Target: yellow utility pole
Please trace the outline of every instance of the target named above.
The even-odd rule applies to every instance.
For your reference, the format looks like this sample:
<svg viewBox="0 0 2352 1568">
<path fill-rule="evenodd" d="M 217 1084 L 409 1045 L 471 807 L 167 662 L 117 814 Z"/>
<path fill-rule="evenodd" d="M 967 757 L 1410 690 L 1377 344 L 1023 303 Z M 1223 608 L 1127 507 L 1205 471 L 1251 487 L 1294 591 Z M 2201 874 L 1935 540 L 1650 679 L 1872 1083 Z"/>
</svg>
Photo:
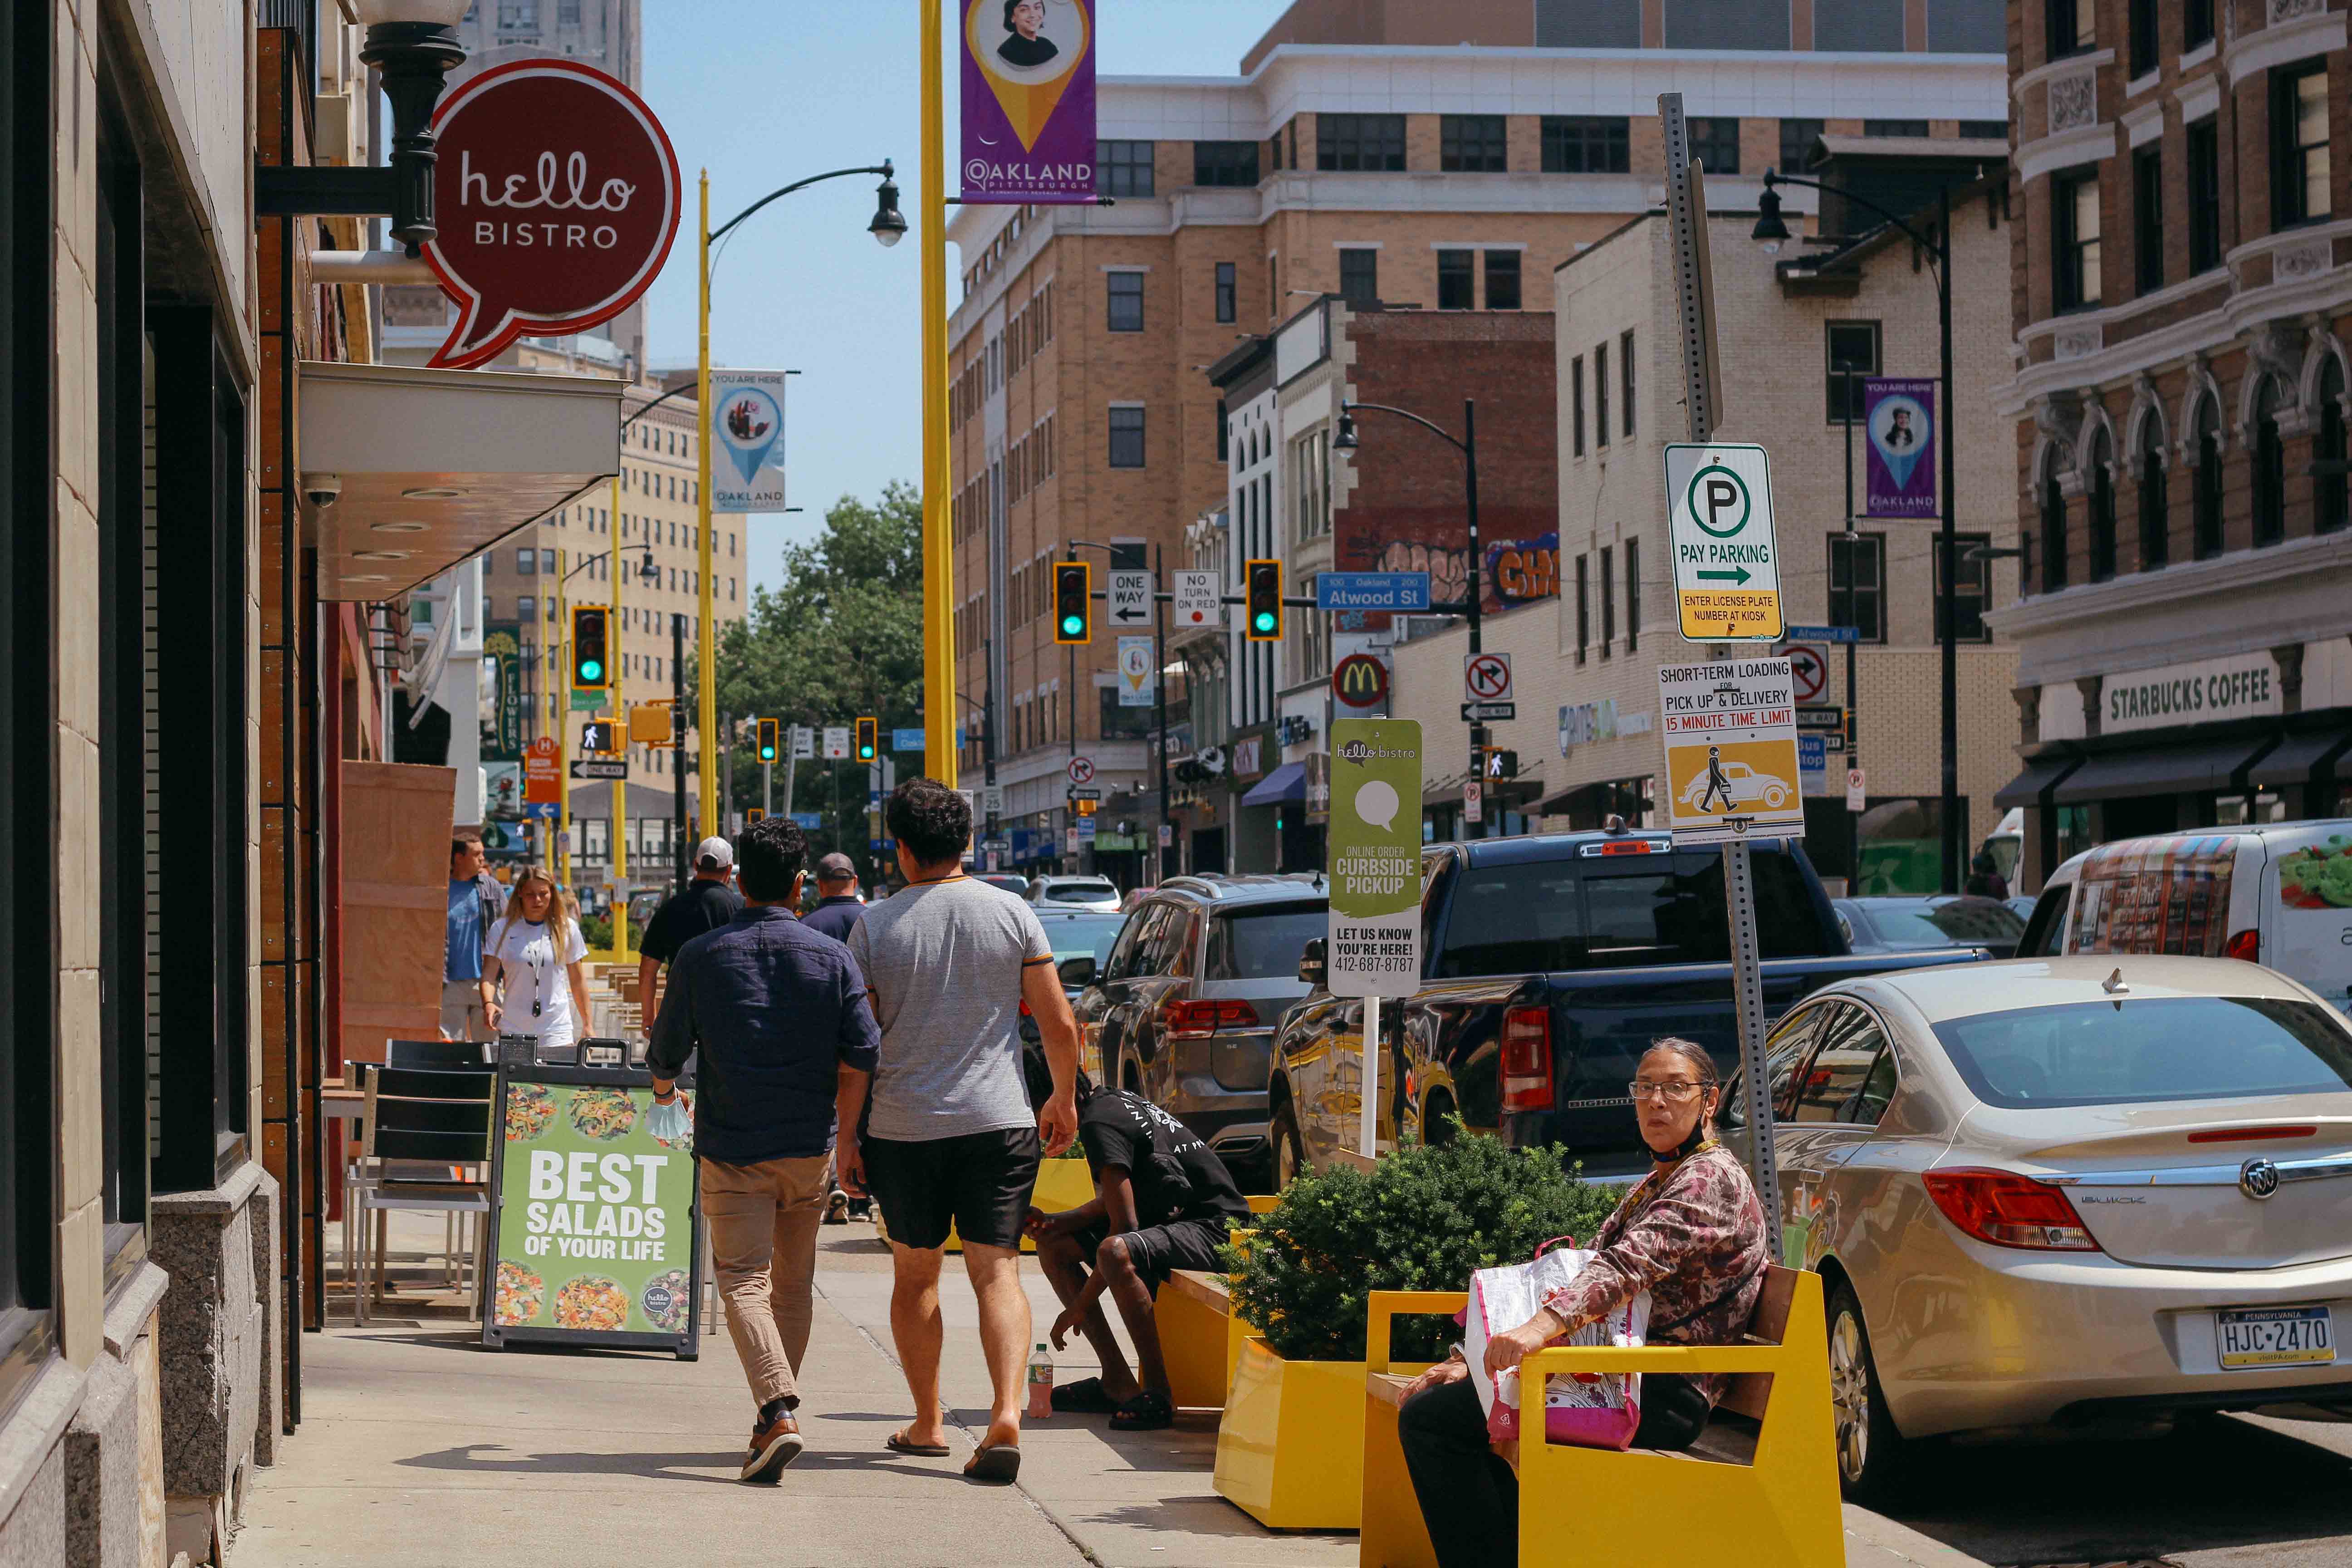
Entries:
<svg viewBox="0 0 2352 1568">
<path fill-rule="evenodd" d="M 700 178 L 698 267 L 698 352 L 697 400 L 698 637 L 698 728 L 701 739 L 698 773 L 700 832 L 704 837 L 723 833 L 725 826 L 717 811 L 717 727 L 715 696 L 715 645 L 711 479 L 710 353 L 709 185 L 706 168 Z"/>
<path fill-rule="evenodd" d="M 616 721 L 626 735 L 628 704 L 625 689 L 625 662 L 623 653 L 623 593 L 628 573 L 622 551 L 621 481 L 616 474 L 610 484 L 608 522 L 611 616 L 608 625 L 608 654 L 614 664 L 612 687 Z M 625 884 L 627 874 L 626 747 L 624 743 L 625 775 L 614 781 L 610 794 L 612 816 L 608 828 L 614 879 Z M 614 912 L 614 947 L 615 962 L 624 965 L 628 962 L 629 940 L 626 897 L 623 896 Z"/>
<path fill-rule="evenodd" d="M 557 627 L 562 628 L 562 641 L 551 637 L 546 647 L 547 696 L 557 747 L 559 814 L 547 838 L 549 868 L 561 887 L 572 889 L 570 850 L 558 847 L 569 829 L 569 662 L 563 652 L 569 647 L 569 551 L 558 548 Z"/>
<path fill-rule="evenodd" d="M 920 203 L 923 415 L 924 707 L 927 773 L 950 787 L 958 778 L 956 670 L 953 643 L 953 543 L 950 529 L 950 466 L 947 411 L 948 374 L 942 0 L 920 0 L 922 150 Z"/>
</svg>

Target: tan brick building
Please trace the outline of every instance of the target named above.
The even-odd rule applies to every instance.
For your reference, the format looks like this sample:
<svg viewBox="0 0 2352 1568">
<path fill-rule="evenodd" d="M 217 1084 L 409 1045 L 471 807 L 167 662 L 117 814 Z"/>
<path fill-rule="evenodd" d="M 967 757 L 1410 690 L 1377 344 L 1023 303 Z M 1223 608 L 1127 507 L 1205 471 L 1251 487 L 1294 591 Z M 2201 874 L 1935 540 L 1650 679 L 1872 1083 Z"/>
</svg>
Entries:
<svg viewBox="0 0 2352 1568">
<path fill-rule="evenodd" d="M 1303 4 L 1232 79 L 1108 79 L 1101 84 L 1097 184 L 1115 205 L 1042 208 L 960 207 L 949 231 L 961 248 L 963 292 L 950 326 L 960 689 L 992 704 L 1007 819 L 1034 860 L 1060 853 L 1065 766 L 1074 748 L 1093 757 L 1108 799 L 1150 784 L 1143 735 L 1105 706 L 1115 679 L 1107 636 L 1073 658 L 1050 640 L 1042 566 L 1075 541 L 1164 550 L 1172 569 L 1187 527 L 1225 497 L 1233 433 L 1202 370 L 1322 293 L 1423 310 L 1550 310 L 1556 268 L 1655 202 L 1664 166 L 1654 99 L 1681 89 L 1708 153 L 1718 205 L 1753 208 L 1763 172 L 1822 133 L 1981 133 L 2004 112 L 1996 61 L 1985 55 L 1931 52 L 1932 30 L 1908 53 L 1831 53 L 1787 34 L 1727 76 L 1716 53 L 1664 51 L 1638 58 L 1584 43 L 1556 6 L 1535 7 L 1553 32 L 1444 48 L 1383 47 L 1386 10 Z M 982 731 L 974 725 L 961 767 L 981 772 Z M 1282 42 L 1285 27 L 1313 23 L 1312 43 Z"/>
<path fill-rule="evenodd" d="M 2027 765 L 2002 799 L 2025 810 L 2026 886 L 2072 851 L 2137 833 L 2343 811 L 2352 721 L 2352 619 L 2340 589 L 2352 552 L 2347 490 L 2347 308 L 2352 306 L 2352 76 L 2342 0 L 2192 0 L 2151 6 L 2110 0 L 2012 0 L 2009 58 L 2017 123 L 2012 239 L 2014 370 L 1999 404 L 2014 426 L 2015 500 L 2028 549 L 2022 602 L 1994 618 L 2019 647 L 2018 741 Z"/>
</svg>

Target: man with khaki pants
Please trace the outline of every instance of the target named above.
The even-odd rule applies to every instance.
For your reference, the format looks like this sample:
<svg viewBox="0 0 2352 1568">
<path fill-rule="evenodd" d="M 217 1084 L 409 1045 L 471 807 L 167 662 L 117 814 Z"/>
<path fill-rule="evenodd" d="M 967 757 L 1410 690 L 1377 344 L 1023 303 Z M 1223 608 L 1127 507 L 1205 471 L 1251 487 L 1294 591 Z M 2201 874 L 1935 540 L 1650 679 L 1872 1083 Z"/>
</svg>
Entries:
<svg viewBox="0 0 2352 1568">
<path fill-rule="evenodd" d="M 805 837 L 789 818 L 770 817 L 748 827 L 735 851 L 746 908 L 730 922 L 688 940 L 676 954 L 651 1037 L 647 1060 L 657 1103 L 674 1103 L 677 1079 L 690 1056 L 699 1056 L 693 1124 L 702 1205 L 729 1328 L 758 1407 L 740 1479 L 772 1482 L 803 1449 L 795 1412 L 810 1327 L 817 1234 L 832 1184 L 830 1170 L 836 1125 L 855 1128 L 877 1058 L 880 1037 L 858 966 L 843 945 L 806 930 L 793 916 L 802 890 Z"/>
</svg>

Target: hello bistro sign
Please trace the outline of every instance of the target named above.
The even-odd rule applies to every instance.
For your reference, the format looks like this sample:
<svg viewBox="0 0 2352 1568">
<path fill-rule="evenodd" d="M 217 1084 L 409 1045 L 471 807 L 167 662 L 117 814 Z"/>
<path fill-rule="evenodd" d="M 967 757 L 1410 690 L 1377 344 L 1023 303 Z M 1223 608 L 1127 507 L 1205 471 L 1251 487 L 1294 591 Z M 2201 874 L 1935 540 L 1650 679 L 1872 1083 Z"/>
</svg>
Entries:
<svg viewBox="0 0 2352 1568">
<path fill-rule="evenodd" d="M 445 99 L 436 114 L 438 236 L 425 247 L 424 258 L 459 310 L 457 323 L 430 363 L 465 369 L 487 363 L 520 338 L 581 331 L 616 317 L 643 295 L 658 275 L 675 239 L 682 211 L 682 182 L 674 149 L 650 108 L 623 82 L 592 68 L 562 60 L 532 59 L 498 67 L 470 79 Z"/>
</svg>

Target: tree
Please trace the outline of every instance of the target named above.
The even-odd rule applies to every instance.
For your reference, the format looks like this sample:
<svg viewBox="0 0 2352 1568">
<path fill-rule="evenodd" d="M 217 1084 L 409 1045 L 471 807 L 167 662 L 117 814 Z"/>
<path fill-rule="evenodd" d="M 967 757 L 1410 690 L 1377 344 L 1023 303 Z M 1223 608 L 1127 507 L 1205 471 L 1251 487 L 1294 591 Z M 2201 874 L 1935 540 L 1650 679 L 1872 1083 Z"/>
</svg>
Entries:
<svg viewBox="0 0 2352 1568">
<path fill-rule="evenodd" d="M 893 727 L 920 725 L 922 691 L 921 499 L 913 486 L 893 480 L 874 503 L 845 495 L 826 511 L 824 531 L 812 542 L 785 548 L 782 588 L 755 590 L 745 621 L 726 626 L 717 649 L 718 708 L 735 716 L 779 718 L 786 724 L 847 726 L 861 715 L 877 716 L 885 744 Z M 800 765 L 793 807 L 824 814 L 825 826 L 811 837 L 814 849 L 843 849 L 870 872 L 874 868 L 864 822 L 866 785 L 860 765 L 820 761 Z M 756 800 L 760 771 L 754 749 L 739 745 L 733 751 L 736 800 Z"/>
</svg>

